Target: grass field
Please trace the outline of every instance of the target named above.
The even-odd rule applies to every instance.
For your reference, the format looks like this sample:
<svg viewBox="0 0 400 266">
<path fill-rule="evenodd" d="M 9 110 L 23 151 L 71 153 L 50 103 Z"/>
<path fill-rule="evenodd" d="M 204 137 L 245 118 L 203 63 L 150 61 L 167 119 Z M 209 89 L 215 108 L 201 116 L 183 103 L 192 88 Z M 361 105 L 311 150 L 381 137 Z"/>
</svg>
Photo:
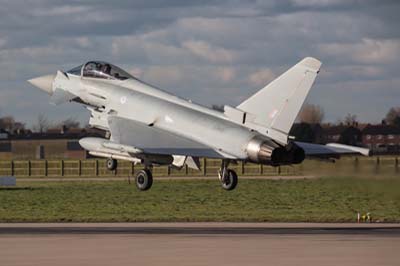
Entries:
<svg viewBox="0 0 400 266">
<path fill-rule="evenodd" d="M 391 222 L 400 222 L 400 179 L 395 178 L 373 179 L 345 178 L 344 177 L 296 180 L 240 180 L 238 188 L 234 191 L 222 191 L 217 180 L 157 180 L 150 191 L 140 192 L 132 185 L 122 181 L 110 181 L 96 182 L 92 181 L 54 182 L 19 182 L 16 188 L 0 188 L 0 222 L 102 222 L 171 221 L 215 221 L 256 222 L 269 221 L 292 222 L 356 222 L 356 212 L 370 212 L 374 221 Z"/>
</svg>

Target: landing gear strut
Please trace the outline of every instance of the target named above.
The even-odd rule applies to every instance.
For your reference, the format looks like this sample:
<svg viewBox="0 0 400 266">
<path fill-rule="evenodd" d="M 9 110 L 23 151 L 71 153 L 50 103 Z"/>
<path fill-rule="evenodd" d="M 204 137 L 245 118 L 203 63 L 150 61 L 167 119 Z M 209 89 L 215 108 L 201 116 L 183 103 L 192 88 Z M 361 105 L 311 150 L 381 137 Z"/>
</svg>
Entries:
<svg viewBox="0 0 400 266">
<path fill-rule="evenodd" d="M 106 161 L 106 165 L 107 169 L 111 171 L 116 169 L 118 164 L 116 159 L 108 158 Z"/>
<path fill-rule="evenodd" d="M 222 188 L 226 190 L 232 190 L 236 188 L 238 181 L 238 177 L 235 171 L 227 168 L 230 162 L 229 160 L 223 160 L 221 166 L 220 171 L 219 169 L 218 173 Z"/>
<path fill-rule="evenodd" d="M 138 190 L 143 191 L 150 189 L 153 183 L 153 178 L 151 170 L 147 169 L 149 168 L 144 168 L 146 169 L 141 170 L 136 174 L 135 181 L 136 186 Z"/>
</svg>

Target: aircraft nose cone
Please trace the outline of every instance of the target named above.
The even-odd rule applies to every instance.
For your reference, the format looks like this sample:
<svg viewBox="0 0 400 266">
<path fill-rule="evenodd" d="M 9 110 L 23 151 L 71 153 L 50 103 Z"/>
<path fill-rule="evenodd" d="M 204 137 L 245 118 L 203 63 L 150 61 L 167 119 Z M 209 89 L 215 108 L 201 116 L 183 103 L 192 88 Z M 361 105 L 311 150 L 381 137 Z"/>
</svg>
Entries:
<svg viewBox="0 0 400 266">
<path fill-rule="evenodd" d="M 29 83 L 38 88 L 39 88 L 49 94 L 52 94 L 53 92 L 53 82 L 55 78 L 56 75 L 50 74 L 51 75 L 46 75 L 35 78 L 28 80 Z"/>
</svg>

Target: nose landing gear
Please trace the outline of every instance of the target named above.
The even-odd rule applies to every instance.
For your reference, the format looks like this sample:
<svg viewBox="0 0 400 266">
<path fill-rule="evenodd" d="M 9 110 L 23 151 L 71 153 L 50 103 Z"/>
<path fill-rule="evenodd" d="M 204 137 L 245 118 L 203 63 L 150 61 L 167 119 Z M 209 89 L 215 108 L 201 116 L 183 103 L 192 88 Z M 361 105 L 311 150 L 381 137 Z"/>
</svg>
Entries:
<svg viewBox="0 0 400 266">
<path fill-rule="evenodd" d="M 117 160 L 112 158 L 108 158 L 106 161 L 106 166 L 108 170 L 112 171 L 116 169 L 118 164 Z"/>
</svg>

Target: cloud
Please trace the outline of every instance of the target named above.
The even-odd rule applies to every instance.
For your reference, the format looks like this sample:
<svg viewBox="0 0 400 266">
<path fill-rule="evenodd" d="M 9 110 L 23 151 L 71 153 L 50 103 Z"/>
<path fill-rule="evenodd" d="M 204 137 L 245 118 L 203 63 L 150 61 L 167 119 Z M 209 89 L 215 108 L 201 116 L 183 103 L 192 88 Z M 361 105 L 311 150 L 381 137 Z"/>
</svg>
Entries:
<svg viewBox="0 0 400 266">
<path fill-rule="evenodd" d="M 90 60 L 97 59 L 108 61 L 120 66 L 142 79 L 177 94 L 205 104 L 236 104 L 243 100 L 305 56 L 315 56 L 323 62 L 322 69 L 309 98 L 312 102 L 326 107 L 326 117 L 335 121 L 337 117 L 343 117 L 352 107 L 362 119 L 379 121 L 384 115 L 384 107 L 370 108 L 378 103 L 383 106 L 394 105 L 400 96 L 397 70 L 400 66 L 399 42 L 400 38 L 399 1 L 357 0 L 286 0 L 256 1 L 219 0 L 193 1 L 173 0 L 169 1 L 119 0 L 111 1 L 16 0 L 3 2 L 0 11 L 0 95 L 4 98 L 0 103 L 0 108 L 26 122 L 36 119 L 38 113 L 49 113 L 55 120 L 69 117 L 71 112 L 79 116 L 82 121 L 88 118 L 85 110 L 68 105 L 57 107 L 45 104 L 49 98 L 26 83 L 27 79 L 44 74 L 53 73 L 58 69 L 66 70 Z M 353 99 L 357 99 L 357 103 L 349 103 Z M 360 94 L 363 90 L 369 92 Z"/>
<path fill-rule="evenodd" d="M 74 40 L 76 40 L 76 42 L 80 47 L 85 48 L 93 47 L 91 42 L 88 37 L 78 37 Z"/>
<path fill-rule="evenodd" d="M 329 78 L 331 81 L 340 82 L 344 80 L 366 80 L 364 79 L 373 80 L 379 79 L 382 80 L 391 75 L 390 71 L 386 71 L 384 67 L 373 65 L 359 65 L 356 64 L 352 65 L 335 66 L 324 68 L 321 74 L 325 78 Z M 340 77 L 340 79 L 337 78 Z"/>
<path fill-rule="evenodd" d="M 182 72 L 178 67 L 170 66 L 152 66 L 154 67 L 150 67 L 144 72 L 143 77 L 144 80 L 155 81 L 159 82 L 167 86 L 171 84 L 175 84 L 177 82 L 182 81 L 183 77 L 183 73 Z"/>
<path fill-rule="evenodd" d="M 119 59 L 122 58 L 125 60 L 139 60 L 144 63 L 155 62 L 160 63 L 164 62 L 170 64 L 178 61 L 184 54 L 186 52 L 173 44 L 161 40 L 163 39 L 163 32 L 154 32 L 150 34 L 144 34 L 130 35 L 114 37 L 111 44 L 111 52 L 114 57 Z"/>
<path fill-rule="evenodd" d="M 355 2 L 357 1 L 345 0 L 292 0 L 291 2 L 295 5 L 293 6 L 304 7 L 329 7 L 342 5 L 347 4 L 350 2 Z"/>
<path fill-rule="evenodd" d="M 190 40 L 192 41 L 187 41 L 183 42 L 182 46 L 187 49 L 195 55 L 199 57 L 207 60 L 214 63 L 227 63 L 231 62 L 235 59 L 235 55 L 234 52 L 224 48 L 212 46 L 208 43 L 204 41 L 196 41 Z"/>
<path fill-rule="evenodd" d="M 4 38 L 0 38 L 0 49 L 5 46 L 6 42 L 6 39 Z"/>
<path fill-rule="evenodd" d="M 224 82 L 228 82 L 233 80 L 236 74 L 235 70 L 233 68 L 229 67 L 219 67 L 215 72 L 216 77 L 217 79 L 221 79 Z"/>
<path fill-rule="evenodd" d="M 35 16 L 41 17 L 44 16 L 62 16 L 75 15 L 78 13 L 85 13 L 87 14 L 89 12 L 90 8 L 86 6 L 78 6 L 65 5 L 61 6 L 56 6 L 48 8 L 49 7 L 44 6 L 44 7 L 35 8 L 30 12 Z"/>
<path fill-rule="evenodd" d="M 249 81 L 252 85 L 260 87 L 263 86 L 267 85 L 270 82 L 275 78 L 275 74 L 269 69 L 267 67 L 256 72 L 251 74 L 249 77 Z"/>
<path fill-rule="evenodd" d="M 135 77 L 141 79 L 143 75 L 143 69 L 142 69 L 139 67 L 132 67 L 131 69 L 127 70 L 127 71 Z"/>
<path fill-rule="evenodd" d="M 352 58 L 354 62 L 365 63 L 375 63 L 380 64 L 385 63 L 389 63 L 397 61 L 400 59 L 400 39 L 387 39 L 385 40 L 364 38 L 360 42 L 354 43 L 334 43 L 324 44 L 320 45 L 321 52 L 331 56 L 338 56 L 344 58 Z"/>
</svg>

